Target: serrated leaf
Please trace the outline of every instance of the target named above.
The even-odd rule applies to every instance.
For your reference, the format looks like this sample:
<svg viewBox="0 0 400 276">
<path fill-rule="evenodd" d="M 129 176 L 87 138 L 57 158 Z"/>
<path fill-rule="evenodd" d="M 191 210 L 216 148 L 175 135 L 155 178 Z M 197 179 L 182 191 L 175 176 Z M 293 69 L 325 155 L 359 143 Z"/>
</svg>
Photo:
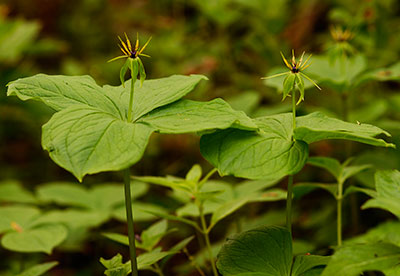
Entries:
<svg viewBox="0 0 400 276">
<path fill-rule="evenodd" d="M 38 276 L 42 275 L 57 265 L 58 265 L 58 262 L 56 261 L 52 262 L 49 262 L 41 264 L 36 265 L 30 268 L 25 270 L 21 273 L 15 276 Z"/>
<path fill-rule="evenodd" d="M 218 169 L 221 175 L 231 175 L 253 179 L 279 179 L 286 175 L 298 173 L 304 165 L 308 156 L 308 145 L 302 141 L 292 141 L 292 114 L 279 114 L 255 119 L 254 121 L 260 129 L 259 133 L 254 132 L 231 129 L 216 132 L 212 134 L 203 135 L 200 142 L 201 151 L 204 157 L 214 166 Z"/>
<path fill-rule="evenodd" d="M 208 102 L 199 102 L 188 100 L 181 100 L 166 106 L 162 107 L 151 112 L 147 115 L 141 118 L 138 122 L 148 123 L 158 130 L 159 133 L 179 133 L 196 132 L 217 129 L 223 129 L 231 127 L 239 128 L 249 130 L 256 130 L 257 126 L 241 111 L 234 111 L 226 102 L 221 99 L 215 99 Z"/>
<path fill-rule="evenodd" d="M 22 252 L 43 252 L 49 254 L 51 254 L 53 248 L 61 243 L 67 236 L 67 229 L 63 225 L 53 224 L 45 224 L 29 229 L 25 229 L 21 232 L 8 232 L 2 237 L 1 242 L 3 247 L 13 251 Z"/>
<path fill-rule="evenodd" d="M 346 122 L 333 118 L 331 118 L 319 112 L 315 112 L 308 115 L 299 117 L 296 118 L 297 126 L 294 132 L 294 138 L 304 141 L 308 144 L 322 140 L 331 139 L 342 139 L 355 141 L 376 146 L 390 147 L 394 147 L 394 145 L 386 142 L 382 139 L 374 138 L 378 135 L 383 134 L 390 137 L 389 133 L 377 127 L 367 124 L 362 124 L 360 125 Z"/>
<path fill-rule="evenodd" d="M 244 275 L 277 276 L 289 276 L 292 263 L 292 246 L 291 235 L 285 228 L 279 227 L 269 227 L 263 226 L 242 233 L 231 239 L 226 241 L 218 255 L 217 264 L 218 270 L 223 276 Z"/>
<path fill-rule="evenodd" d="M 108 276 L 126 276 L 131 272 L 131 268 L 130 261 L 123 263 L 122 256 L 118 254 L 112 258 L 108 260 L 103 258 L 100 258 L 100 264 L 101 262 L 106 269 L 107 270 L 103 273 Z"/>
<path fill-rule="evenodd" d="M 369 244 L 358 244 L 340 247 L 331 258 L 331 260 L 322 274 L 322 276 L 334 276 L 338 275 L 347 276 L 355 276 L 359 275 L 363 272 L 372 270 L 381 271 L 392 267 L 399 263 L 400 255 L 400 247 L 387 243 L 373 243 Z"/>
</svg>

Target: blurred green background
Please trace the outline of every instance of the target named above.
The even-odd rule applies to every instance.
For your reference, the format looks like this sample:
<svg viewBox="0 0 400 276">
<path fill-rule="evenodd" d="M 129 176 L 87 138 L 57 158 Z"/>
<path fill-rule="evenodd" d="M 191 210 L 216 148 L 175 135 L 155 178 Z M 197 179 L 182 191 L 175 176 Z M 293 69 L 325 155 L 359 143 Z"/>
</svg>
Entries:
<svg viewBox="0 0 400 276">
<path fill-rule="evenodd" d="M 176 74 L 205 74 L 210 80 L 201 85 L 188 97 L 198 100 L 208 100 L 221 96 L 237 109 L 243 110 L 252 117 L 290 111 L 290 104 L 281 101 L 281 97 L 272 83 L 268 85 L 260 78 L 283 65 L 279 52 L 283 52 L 288 57 L 292 48 L 299 54 L 303 52 L 326 56 L 340 43 L 331 37 L 330 28 L 334 26 L 350 30 L 355 36 L 349 41 L 354 55 L 361 55 L 367 63 L 353 70 L 374 72 L 374 69 L 387 68 L 398 62 L 400 54 L 400 3 L 396 0 L 298 0 L 107 0 L 2 0 L 0 6 L 0 180 L 17 179 L 30 189 L 41 183 L 52 181 L 75 181 L 72 175 L 55 165 L 40 147 L 41 125 L 51 117 L 52 111 L 40 103 L 22 102 L 14 97 L 6 98 L 6 84 L 15 79 L 36 74 L 90 75 L 100 84 L 119 85 L 119 70 L 123 61 L 106 62 L 120 53 L 117 36 L 126 33 L 133 41 L 138 32 L 142 43 L 153 36 L 145 52 L 152 58 L 142 58 L 149 78 L 158 78 Z M 393 141 L 398 143 L 400 128 L 400 105 L 399 90 L 400 66 L 395 77 L 367 83 L 351 87 L 352 93 L 321 84 L 323 90 L 309 89 L 306 93 L 306 101 L 299 106 L 299 115 L 319 109 L 339 118 L 343 116 L 343 94 L 347 94 L 348 120 L 370 122 L 389 130 L 393 135 Z M 153 135 L 144 158 L 132 170 L 137 175 L 170 175 L 184 176 L 193 164 L 200 163 L 206 171 L 212 167 L 202 158 L 198 148 L 199 137 L 191 135 Z M 80 252 L 72 254 L 57 251 L 50 259 L 65 260 L 54 275 L 101 275 L 98 259 L 110 252 L 127 252 L 127 248 L 117 247 L 94 237 L 83 245 Z M 329 244 L 334 237 L 324 224 L 327 216 L 334 215 L 334 210 L 321 206 L 325 193 L 317 194 L 299 203 L 299 235 L 312 230 L 316 246 Z M 400 168 L 399 152 L 380 150 L 372 153 L 371 148 L 358 146 L 349 150 L 362 161 L 375 163 L 384 168 Z M 311 155 L 333 156 L 343 161 L 349 155 L 343 142 L 323 142 L 311 147 Z M 84 179 L 87 186 L 106 181 L 122 181 L 122 176 L 117 173 L 104 173 Z M 9 268 L 13 260 L 22 259 L 21 254 L 0 250 L 0 270 Z M 372 220 L 361 220 L 358 232 L 373 225 L 387 216 L 377 211 L 367 211 Z M 166 206 L 171 203 L 163 196 L 164 192 L 156 189 L 145 196 L 147 201 Z M 297 178 L 304 180 L 327 179 L 327 175 L 306 168 Z M 358 180 L 365 185 L 371 182 L 367 173 Z M 284 203 L 267 207 L 278 212 Z M 315 215 L 315 206 L 319 206 L 321 210 Z"/>
</svg>

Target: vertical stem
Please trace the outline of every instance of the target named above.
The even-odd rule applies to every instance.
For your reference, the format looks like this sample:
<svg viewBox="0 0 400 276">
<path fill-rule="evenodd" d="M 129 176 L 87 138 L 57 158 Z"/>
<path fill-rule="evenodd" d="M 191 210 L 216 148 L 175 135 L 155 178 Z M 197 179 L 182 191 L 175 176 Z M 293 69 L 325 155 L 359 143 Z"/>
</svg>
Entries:
<svg viewBox="0 0 400 276">
<path fill-rule="evenodd" d="M 129 249 L 131 262 L 132 276 L 138 276 L 137 262 L 136 257 L 136 247 L 135 243 L 134 226 L 133 222 L 132 205 L 131 197 L 130 182 L 130 172 L 129 168 L 128 168 L 124 170 L 124 181 L 125 201 L 126 211 L 128 227 Z"/>
<path fill-rule="evenodd" d="M 202 233 L 204 237 L 206 243 L 206 247 L 209 255 L 209 260 L 210 260 L 214 276 L 218 276 L 220 274 L 218 274 L 214 260 L 214 257 L 212 251 L 211 244 L 209 238 L 209 234 L 208 232 L 204 214 L 203 210 L 203 206 L 200 205 L 199 208 L 200 217 L 202 230 Z"/>
<path fill-rule="evenodd" d="M 291 225 L 292 223 L 292 202 L 293 184 L 293 175 L 289 175 L 288 180 L 287 194 L 286 209 L 286 226 L 290 233 L 292 233 Z"/>
<path fill-rule="evenodd" d="M 128 122 L 130 122 L 132 118 L 132 111 L 133 103 L 134 87 L 135 81 L 137 76 L 134 76 L 134 74 L 131 69 L 131 82 L 130 93 L 130 97 L 128 111 Z"/>
<path fill-rule="evenodd" d="M 289 175 L 288 180 L 287 194 L 286 207 L 286 226 L 289 232 L 292 233 L 292 207 L 293 187 L 293 175 Z M 292 126 L 293 134 L 296 127 L 296 107 L 295 88 L 295 84 L 293 85 L 292 94 L 292 113 L 293 117 L 292 121 Z"/>
<path fill-rule="evenodd" d="M 337 242 L 338 246 L 341 246 L 342 244 L 342 208 L 343 190 L 343 183 L 342 181 L 338 181 L 338 186 L 337 205 Z"/>
</svg>

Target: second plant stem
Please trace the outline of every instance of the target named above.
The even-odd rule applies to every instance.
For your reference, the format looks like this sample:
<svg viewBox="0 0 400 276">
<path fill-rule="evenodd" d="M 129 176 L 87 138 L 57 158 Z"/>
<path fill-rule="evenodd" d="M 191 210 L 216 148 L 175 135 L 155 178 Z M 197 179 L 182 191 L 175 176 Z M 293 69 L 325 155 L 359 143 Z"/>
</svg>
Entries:
<svg viewBox="0 0 400 276">
<path fill-rule="evenodd" d="M 342 181 L 338 181 L 338 192 L 336 200 L 337 200 L 337 242 L 338 246 L 341 246 L 342 244 L 342 208 L 343 190 L 343 183 Z"/>
<path fill-rule="evenodd" d="M 131 265 L 132 272 L 132 276 L 138 276 L 138 272 L 136 254 L 135 236 L 134 231 L 134 225 L 133 220 L 131 192 L 130 181 L 131 177 L 130 176 L 130 169 L 126 168 L 124 171 L 124 180 L 125 202 L 127 219 L 128 227 L 128 232 L 129 246 Z M 133 76 L 133 72 L 131 70 L 131 79 L 130 96 L 128 112 L 127 117 L 129 123 L 132 118 L 133 97 L 134 91 L 134 81 L 133 81 L 136 76 Z"/>
<path fill-rule="evenodd" d="M 201 224 L 202 233 L 204 237 L 206 243 L 206 247 L 208 252 L 210 261 L 214 276 L 218 276 L 219 275 L 217 271 L 216 264 L 215 266 L 214 258 L 211 245 L 209 238 L 209 232 L 207 227 L 204 213 L 202 204 L 197 208 L 199 208 L 199 212 Z"/>
<path fill-rule="evenodd" d="M 286 209 L 286 227 L 291 234 L 292 230 L 292 207 L 293 187 L 293 175 L 289 175 L 288 180 L 287 192 Z M 294 135 L 294 131 L 296 127 L 296 103 L 295 90 L 295 86 L 294 84 L 292 91 L 292 135 Z M 292 138 L 293 140 L 294 142 L 294 138 Z"/>
</svg>

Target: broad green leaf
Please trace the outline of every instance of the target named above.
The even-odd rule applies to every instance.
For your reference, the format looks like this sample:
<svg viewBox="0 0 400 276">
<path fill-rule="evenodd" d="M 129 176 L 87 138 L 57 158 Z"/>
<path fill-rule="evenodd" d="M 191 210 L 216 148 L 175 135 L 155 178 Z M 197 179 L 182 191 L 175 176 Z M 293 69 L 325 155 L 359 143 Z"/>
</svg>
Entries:
<svg viewBox="0 0 400 276">
<path fill-rule="evenodd" d="M 343 182 L 349 178 L 363 171 L 372 167 L 372 166 L 367 164 L 365 165 L 358 165 L 348 166 L 343 169 L 341 177 L 341 181 L 343 181 Z"/>
<path fill-rule="evenodd" d="M 342 171 L 342 166 L 339 161 L 333 158 L 329 157 L 312 157 L 308 158 L 307 163 L 314 166 L 322 168 L 328 171 L 329 172 L 338 180 Z"/>
<path fill-rule="evenodd" d="M 367 72 L 363 74 L 360 78 L 360 82 L 369 81 L 367 80 L 388 81 L 399 81 L 400 79 L 400 62 L 398 62 L 387 68 L 382 68 Z"/>
<path fill-rule="evenodd" d="M 57 164 L 73 173 L 80 182 L 85 175 L 97 173 L 103 171 L 110 171 L 121 170 L 130 166 L 139 161 L 143 154 L 149 138 L 153 130 L 149 125 L 140 123 L 129 123 L 98 109 L 82 105 L 75 105 L 62 110 L 57 113 L 43 126 L 42 143 L 44 149 L 48 150 L 50 156 Z"/>
<path fill-rule="evenodd" d="M 15 223 L 23 229 L 27 228 L 40 214 L 40 210 L 34 207 L 22 206 L 2 206 L 0 209 L 0 234 L 6 231 L 14 229 L 13 228 L 11 223 Z"/>
<path fill-rule="evenodd" d="M 22 187 L 22 186 L 19 182 L 12 180 L 5 180 L 7 181 L 2 181 L 0 184 L 0 202 L 6 202 L 27 203 L 35 203 L 38 201 L 37 200 L 32 193 Z"/>
<path fill-rule="evenodd" d="M 256 119 L 254 121 L 260 129 L 259 133 L 254 132 L 231 129 L 216 132 L 212 134 L 203 135 L 200 142 L 201 151 L 203 155 L 213 166 L 217 167 L 221 175 L 231 175 L 253 179 L 278 179 L 290 174 L 294 174 L 301 170 L 305 163 L 308 156 L 308 145 L 302 141 L 292 141 L 292 114 L 280 114 Z"/>
<path fill-rule="evenodd" d="M 103 273 L 108 276 L 126 276 L 131 272 L 131 268 L 130 261 L 123 263 L 122 256 L 118 254 L 112 258 L 108 260 L 104 259 L 105 258 L 100 258 L 100 264 L 101 262 L 106 269 L 107 270 Z"/>
<path fill-rule="evenodd" d="M 390 147 L 394 147 L 394 145 L 386 142 L 382 139 L 374 138 L 378 135 L 383 134 L 390 137 L 389 133 L 377 127 L 367 124 L 355 124 L 346 122 L 333 118 L 328 117 L 322 113 L 316 112 L 308 115 L 299 117 L 296 119 L 297 127 L 294 132 L 294 138 L 305 142 L 309 144 L 317 141 L 329 139 L 342 139 L 355 141 L 376 146 Z"/>
<path fill-rule="evenodd" d="M 367 243 L 382 242 L 391 243 L 400 247 L 400 221 L 389 221 L 384 223 L 383 223 L 374 228 L 370 229 L 367 233 L 363 234 L 344 242 L 347 244 Z"/>
<path fill-rule="evenodd" d="M 244 275 L 277 276 L 289 276 L 292 263 L 292 246 L 291 235 L 285 228 L 279 227 L 269 227 L 264 226 L 241 233 L 232 239 L 226 241 L 218 255 L 217 266 L 219 271 L 223 276 Z"/>
<path fill-rule="evenodd" d="M 396 170 L 390 171 L 377 171 L 375 175 L 375 182 L 377 194 L 375 198 L 368 200 L 362 207 L 363 209 L 368 208 L 379 208 L 387 210 L 395 215 L 400 219 L 400 172 Z"/>
<path fill-rule="evenodd" d="M 358 244 L 345 246 L 341 247 L 335 252 L 325 270 L 323 271 L 322 276 L 334 276 L 338 275 L 345 276 L 358 276 L 364 271 L 382 271 L 391 268 L 399 263 L 400 255 L 400 247 L 387 243 L 372 243 L 370 244 Z"/>
<path fill-rule="evenodd" d="M 330 256 L 307 255 L 300 255 L 295 257 L 291 272 L 291 276 L 302 276 L 303 274 L 304 273 L 317 266 L 325 265 L 329 262 Z"/>
<path fill-rule="evenodd" d="M 173 133 L 173 134 L 203 131 L 217 129 L 223 129 L 231 127 L 239 128 L 249 130 L 256 130 L 257 126 L 253 123 L 251 119 L 246 116 L 244 112 L 233 110 L 226 102 L 221 99 L 215 99 L 208 102 L 199 102 L 188 100 L 181 100 L 155 110 L 138 120 L 137 122 L 147 123 L 151 125 L 161 133 Z"/>
<path fill-rule="evenodd" d="M 396 276 L 400 275 L 400 264 L 397 264 L 397 265 L 391 268 L 387 269 L 386 269 L 383 271 L 385 276 Z"/>
<path fill-rule="evenodd" d="M 255 91 L 246 91 L 246 92 L 235 95 L 228 98 L 227 101 L 232 107 L 233 109 L 242 111 L 246 113 L 247 114 L 251 114 L 259 104 L 261 100 L 261 96 L 259 92 Z"/>
<path fill-rule="evenodd" d="M 53 224 L 44 224 L 28 229 L 24 229 L 20 232 L 15 231 L 6 233 L 1 240 L 2 246 L 7 249 L 19 252 L 43 252 L 49 254 L 51 254 L 53 248 L 61 243 L 67 236 L 67 229 L 63 225 Z"/>
<path fill-rule="evenodd" d="M 57 265 L 58 265 L 58 262 L 56 261 L 52 261 L 54 262 L 49 262 L 41 264 L 36 265 L 28 269 L 17 275 L 15 276 L 40 276 L 42 275 Z"/>
<path fill-rule="evenodd" d="M 127 105 L 120 101 L 118 94 L 106 92 L 107 90 L 97 85 L 95 81 L 89 76 L 51 76 L 43 74 L 39 74 L 34 76 L 20 79 L 11 82 L 8 86 L 7 96 L 16 95 L 22 100 L 29 100 L 27 99 L 39 100 L 55 110 L 60 111 L 72 106 L 77 105 L 93 108 L 115 116 L 117 118 L 122 119 L 126 117 L 125 109 L 118 107 Z"/>
</svg>

